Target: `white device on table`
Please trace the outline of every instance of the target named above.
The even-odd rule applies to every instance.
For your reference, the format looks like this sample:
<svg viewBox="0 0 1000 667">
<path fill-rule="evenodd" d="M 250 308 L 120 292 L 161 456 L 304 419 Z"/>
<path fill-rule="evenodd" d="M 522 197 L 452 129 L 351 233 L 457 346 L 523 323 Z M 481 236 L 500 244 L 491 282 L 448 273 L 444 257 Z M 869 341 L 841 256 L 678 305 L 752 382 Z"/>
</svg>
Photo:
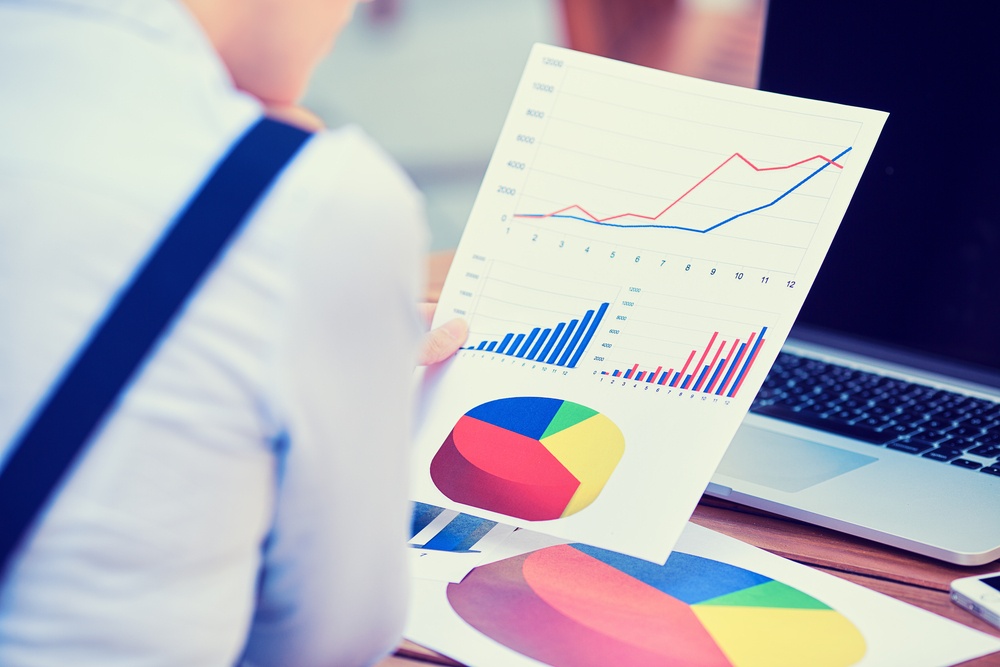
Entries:
<svg viewBox="0 0 1000 667">
<path fill-rule="evenodd" d="M 951 598 L 954 603 L 985 620 L 992 625 L 1000 628 L 1000 572 L 983 575 L 966 577 L 954 580 L 951 585 Z"/>
</svg>

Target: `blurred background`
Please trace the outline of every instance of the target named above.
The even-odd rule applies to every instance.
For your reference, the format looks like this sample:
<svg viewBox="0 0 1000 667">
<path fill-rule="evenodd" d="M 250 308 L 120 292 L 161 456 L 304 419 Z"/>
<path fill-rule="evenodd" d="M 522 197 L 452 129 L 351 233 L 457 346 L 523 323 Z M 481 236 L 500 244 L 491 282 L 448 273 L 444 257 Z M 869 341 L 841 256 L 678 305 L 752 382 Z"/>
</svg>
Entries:
<svg viewBox="0 0 1000 667">
<path fill-rule="evenodd" d="M 765 0 L 375 0 L 359 6 L 354 19 L 318 70 L 303 103 L 332 127 L 354 122 L 364 127 L 407 171 L 426 196 L 434 250 L 455 248 L 468 216 L 532 44 L 540 42 L 572 48 L 664 70 L 744 86 L 756 86 Z"/>
</svg>

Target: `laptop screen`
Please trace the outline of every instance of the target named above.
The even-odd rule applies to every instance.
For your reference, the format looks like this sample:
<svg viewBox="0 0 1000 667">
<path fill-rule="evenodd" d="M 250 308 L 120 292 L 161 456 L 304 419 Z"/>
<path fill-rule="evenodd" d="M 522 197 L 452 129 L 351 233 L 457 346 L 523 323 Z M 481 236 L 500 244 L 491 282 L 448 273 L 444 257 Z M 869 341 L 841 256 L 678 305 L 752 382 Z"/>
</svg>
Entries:
<svg viewBox="0 0 1000 667">
<path fill-rule="evenodd" d="M 869 346 L 869 350 L 911 362 L 919 355 L 925 368 L 938 371 L 957 363 L 965 377 L 1000 387 L 1000 70 L 1000 3 L 983 0 L 955 0 L 945 3 L 921 3 L 910 0 L 841 0 L 818 3 L 799 0 L 769 0 L 760 77 L 761 89 L 884 110 L 891 114 L 831 249 L 799 317 L 793 336 L 828 343 Z"/>
</svg>

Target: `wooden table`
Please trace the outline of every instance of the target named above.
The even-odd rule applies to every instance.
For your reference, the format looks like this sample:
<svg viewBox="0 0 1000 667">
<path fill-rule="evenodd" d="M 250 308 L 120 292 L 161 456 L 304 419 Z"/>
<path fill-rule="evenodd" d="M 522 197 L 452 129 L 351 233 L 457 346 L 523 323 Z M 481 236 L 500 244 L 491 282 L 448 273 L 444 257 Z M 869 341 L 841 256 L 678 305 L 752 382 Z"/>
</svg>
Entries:
<svg viewBox="0 0 1000 667">
<path fill-rule="evenodd" d="M 949 599 L 949 583 L 955 578 L 1000 570 L 1000 563 L 970 568 L 952 565 L 829 530 L 706 496 L 702 499 L 692 517 L 693 522 L 787 558 L 810 566 L 999 637 L 1000 631 L 954 605 Z M 404 642 L 394 656 L 380 663 L 380 667 L 416 667 L 429 664 L 457 666 L 461 664 L 409 642 Z M 1000 653 L 961 664 L 970 667 L 1000 666 Z"/>
</svg>

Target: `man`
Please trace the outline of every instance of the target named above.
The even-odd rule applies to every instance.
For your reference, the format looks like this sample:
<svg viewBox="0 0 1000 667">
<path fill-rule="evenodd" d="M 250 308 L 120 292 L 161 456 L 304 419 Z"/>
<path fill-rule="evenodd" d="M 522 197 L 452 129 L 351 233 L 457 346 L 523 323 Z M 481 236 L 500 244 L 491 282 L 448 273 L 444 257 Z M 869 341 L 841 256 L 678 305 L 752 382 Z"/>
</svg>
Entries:
<svg viewBox="0 0 1000 667">
<path fill-rule="evenodd" d="M 421 200 L 403 174 L 355 128 L 313 137 L 258 208 L 91 441 L 14 557 L 0 588 L 0 661 L 1 665 L 349 665 L 375 662 L 399 640 L 406 605 L 405 540 L 408 517 L 407 474 L 411 375 L 420 348 L 418 313 L 426 238 Z M 0 211 L 0 467 L 10 454 L 10 445 L 93 327 L 177 213 L 229 146 L 264 112 L 298 120 L 294 108 L 314 67 L 352 14 L 353 0 L 0 0 Z M 425 362 L 446 357 L 460 345 L 465 328 L 453 322 L 424 341 Z"/>
</svg>

